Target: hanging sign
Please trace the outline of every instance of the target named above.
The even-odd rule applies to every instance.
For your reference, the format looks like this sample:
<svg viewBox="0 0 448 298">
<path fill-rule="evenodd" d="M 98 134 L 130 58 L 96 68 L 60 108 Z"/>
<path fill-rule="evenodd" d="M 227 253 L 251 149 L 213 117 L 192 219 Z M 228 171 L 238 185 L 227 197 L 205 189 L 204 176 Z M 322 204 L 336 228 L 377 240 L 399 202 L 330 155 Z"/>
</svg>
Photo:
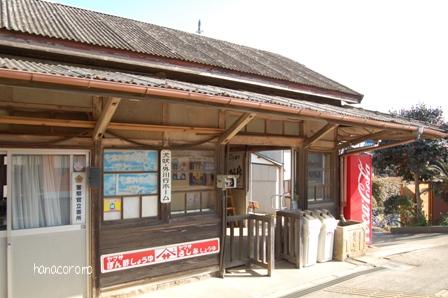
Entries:
<svg viewBox="0 0 448 298">
<path fill-rule="evenodd" d="M 72 204 L 71 208 L 72 212 L 71 221 L 72 224 L 83 224 L 85 221 L 85 215 L 84 211 L 85 207 L 86 180 L 86 176 L 85 172 L 74 172 L 72 175 Z"/>
<path fill-rule="evenodd" d="M 160 156 L 160 199 L 161 203 L 170 203 L 171 201 L 171 151 L 169 150 L 162 150 Z"/>
<path fill-rule="evenodd" d="M 196 257 L 219 253 L 220 247 L 219 242 L 219 238 L 212 238 L 198 241 L 180 243 L 166 246 L 136 250 L 114 253 L 101 256 L 101 272 L 105 273 L 151 265 L 163 263 Z"/>
</svg>

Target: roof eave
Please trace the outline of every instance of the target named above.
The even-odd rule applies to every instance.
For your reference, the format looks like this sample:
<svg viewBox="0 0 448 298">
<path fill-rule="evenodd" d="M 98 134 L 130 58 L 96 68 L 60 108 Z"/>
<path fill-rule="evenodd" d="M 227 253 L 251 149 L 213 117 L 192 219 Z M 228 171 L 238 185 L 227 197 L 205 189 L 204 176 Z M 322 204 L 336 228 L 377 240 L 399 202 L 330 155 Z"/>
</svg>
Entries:
<svg viewBox="0 0 448 298">
<path fill-rule="evenodd" d="M 92 90 L 96 90 L 113 91 L 137 95 L 156 96 L 211 104 L 222 105 L 239 108 L 274 112 L 313 118 L 342 123 L 349 123 L 361 126 L 370 126 L 385 129 L 394 129 L 406 131 L 416 132 L 421 129 L 421 125 L 402 124 L 345 115 L 338 113 L 332 113 L 312 110 L 304 108 L 299 109 L 287 106 L 269 103 L 247 101 L 242 99 L 219 95 L 211 95 L 186 91 L 156 87 L 143 86 L 106 81 L 94 79 L 82 78 L 78 78 L 56 75 L 5 69 L 0 69 L 0 78 L 39 83 L 60 85 L 79 88 L 86 88 Z M 440 138 L 448 138 L 448 133 L 438 130 L 430 128 L 424 128 L 425 135 Z"/>
</svg>

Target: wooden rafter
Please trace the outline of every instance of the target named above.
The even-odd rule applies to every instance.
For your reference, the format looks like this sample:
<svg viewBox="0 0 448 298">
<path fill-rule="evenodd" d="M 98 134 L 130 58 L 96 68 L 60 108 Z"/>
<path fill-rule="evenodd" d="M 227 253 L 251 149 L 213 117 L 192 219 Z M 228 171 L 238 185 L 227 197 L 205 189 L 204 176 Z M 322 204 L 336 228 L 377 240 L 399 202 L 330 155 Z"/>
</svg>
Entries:
<svg viewBox="0 0 448 298">
<path fill-rule="evenodd" d="M 9 124 L 24 125 L 37 126 L 56 127 L 75 128 L 94 129 L 96 125 L 96 121 L 83 120 L 63 119 L 41 118 L 10 116 L 0 116 L 0 124 Z M 134 131 L 157 132 L 169 131 L 176 132 L 188 132 L 200 134 L 219 134 L 223 132 L 223 129 L 210 127 L 200 127 L 180 126 L 162 125 L 146 124 L 126 123 L 110 122 L 107 128 L 111 130 Z"/>
<path fill-rule="evenodd" d="M 114 97 L 110 97 L 112 98 L 108 98 L 100 115 L 98 120 L 97 121 L 92 136 L 94 140 L 97 140 L 103 136 L 107 128 L 110 123 L 113 116 L 121 100 L 120 98 Z"/>
<path fill-rule="evenodd" d="M 378 132 L 367 135 L 362 136 L 352 139 L 346 141 L 346 142 L 342 143 L 337 146 L 337 149 L 341 149 L 346 148 L 350 146 L 356 145 L 363 142 L 367 140 L 375 140 L 386 139 L 393 140 L 408 139 L 411 135 L 412 137 L 413 133 L 405 132 L 398 133 L 394 131 L 383 130 Z"/>
<path fill-rule="evenodd" d="M 305 140 L 304 143 L 304 148 L 308 148 L 313 144 L 319 140 L 329 132 L 339 126 L 336 124 L 329 123 L 323 127 L 313 135 Z"/>
<path fill-rule="evenodd" d="M 382 137 L 386 134 L 391 132 L 385 131 L 380 131 L 378 132 L 373 133 L 366 135 L 365 135 L 352 139 L 348 140 L 345 142 L 337 146 L 337 149 L 341 149 L 350 146 L 355 145 L 370 139 L 377 139 Z"/>
<path fill-rule="evenodd" d="M 369 152 L 382 149 L 390 148 L 415 142 L 416 140 L 417 142 L 417 138 L 413 137 L 415 138 L 410 138 L 406 140 L 399 141 L 391 143 L 380 145 L 367 146 L 359 148 L 356 148 L 352 150 L 347 151 L 342 154 L 343 156 L 359 153 L 365 152 Z"/>
<path fill-rule="evenodd" d="M 230 140 L 229 144 L 242 145 L 254 145 L 265 146 L 288 147 L 292 147 L 296 148 L 301 146 L 303 143 L 303 138 L 297 137 L 276 136 L 262 135 L 245 135 L 239 134 Z"/>
<path fill-rule="evenodd" d="M 254 113 L 245 113 L 227 130 L 218 138 L 218 144 L 224 145 L 229 143 L 233 137 L 234 137 L 254 118 L 256 114 Z"/>
</svg>

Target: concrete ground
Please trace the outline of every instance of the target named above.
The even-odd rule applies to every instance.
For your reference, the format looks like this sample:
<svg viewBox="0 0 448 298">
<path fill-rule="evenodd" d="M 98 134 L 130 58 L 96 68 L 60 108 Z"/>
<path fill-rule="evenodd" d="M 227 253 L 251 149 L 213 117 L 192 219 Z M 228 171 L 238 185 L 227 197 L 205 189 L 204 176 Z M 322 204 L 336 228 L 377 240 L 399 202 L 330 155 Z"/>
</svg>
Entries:
<svg viewBox="0 0 448 298">
<path fill-rule="evenodd" d="M 413 298 L 430 297 L 448 297 L 448 235 L 434 234 L 406 235 L 376 234 L 375 244 L 370 247 L 366 256 L 344 262 L 331 262 L 319 264 L 298 270 L 285 262 L 276 262 L 276 269 L 271 278 L 264 276 L 267 270 L 232 270 L 224 279 L 212 278 L 180 285 L 148 293 L 139 297 L 173 298 L 178 297 L 217 297 L 235 298 L 240 297 L 266 297 L 270 298 L 279 297 L 289 298 L 300 297 L 405 297 Z"/>
<path fill-rule="evenodd" d="M 381 235 L 373 247 L 369 249 L 368 254 L 358 260 L 374 264 L 385 269 L 373 273 L 362 275 L 357 277 L 301 297 L 345 297 L 349 298 L 362 297 L 410 297 L 448 297 L 448 235 L 432 234 L 406 235 L 386 235 Z"/>
</svg>

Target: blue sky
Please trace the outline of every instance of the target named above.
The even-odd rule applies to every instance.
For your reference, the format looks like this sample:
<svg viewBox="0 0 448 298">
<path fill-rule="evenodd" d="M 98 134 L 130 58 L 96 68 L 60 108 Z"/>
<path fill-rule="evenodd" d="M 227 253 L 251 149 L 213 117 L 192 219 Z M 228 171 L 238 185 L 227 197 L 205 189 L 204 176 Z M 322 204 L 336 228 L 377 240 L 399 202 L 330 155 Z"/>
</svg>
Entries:
<svg viewBox="0 0 448 298">
<path fill-rule="evenodd" d="M 365 95 L 362 107 L 383 111 L 405 108 L 423 101 L 432 107 L 441 106 L 448 120 L 448 99 L 445 90 L 448 65 L 447 16 L 448 1 L 440 0 L 337 0 L 247 0 L 243 1 L 233 0 L 218 1 L 214 0 L 158 0 L 108 0 L 52 0 L 56 2 L 135 19 L 194 33 L 197 28 L 197 20 L 201 20 L 204 35 L 279 53 L 295 60 Z"/>
</svg>

